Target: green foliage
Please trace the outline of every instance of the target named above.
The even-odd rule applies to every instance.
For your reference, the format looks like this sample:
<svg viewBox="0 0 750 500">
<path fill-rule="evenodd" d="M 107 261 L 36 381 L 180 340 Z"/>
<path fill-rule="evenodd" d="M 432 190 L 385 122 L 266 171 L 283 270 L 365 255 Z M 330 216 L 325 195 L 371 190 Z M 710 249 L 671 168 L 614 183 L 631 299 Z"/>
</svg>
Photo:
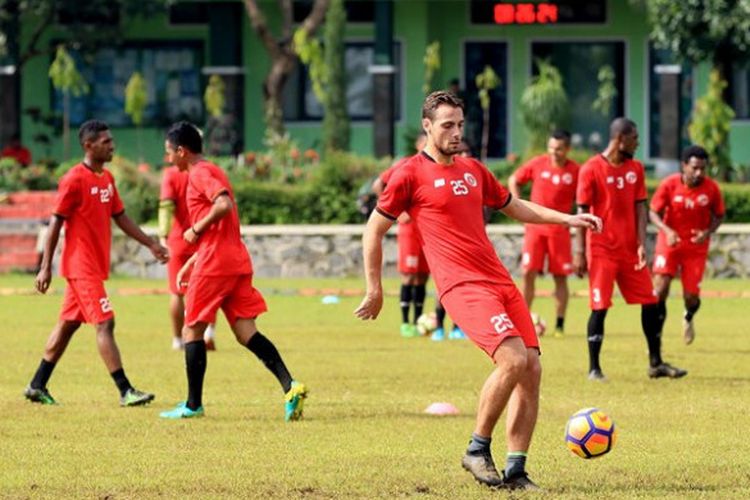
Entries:
<svg viewBox="0 0 750 500">
<path fill-rule="evenodd" d="M 56 56 L 49 68 L 48 74 L 54 87 L 58 90 L 67 95 L 80 96 L 89 92 L 89 85 L 77 69 L 75 62 L 66 49 L 64 45 L 58 45 L 56 52 Z"/>
<path fill-rule="evenodd" d="M 480 104 L 483 110 L 489 110 L 490 104 L 490 92 L 500 86 L 501 80 L 490 65 L 486 65 L 481 73 L 476 76 L 476 84 L 479 91 L 479 96 Z"/>
<path fill-rule="evenodd" d="M 691 141 L 705 148 L 710 156 L 710 167 L 712 175 L 722 180 L 729 180 L 731 165 L 729 147 L 729 136 L 731 121 L 734 116 L 734 112 L 730 106 L 724 102 L 722 95 L 726 84 L 716 69 L 711 72 L 707 93 L 696 101 L 691 122 L 688 130 Z"/>
<path fill-rule="evenodd" d="M 316 37 L 309 37 L 307 31 L 303 29 L 297 29 L 294 34 L 294 50 L 301 62 L 307 66 L 312 84 L 312 88 L 315 95 L 320 102 L 325 102 L 327 91 L 327 87 L 329 76 L 325 63 L 322 46 L 320 40 Z"/>
<path fill-rule="evenodd" d="M 55 188 L 56 184 L 48 169 L 41 165 L 32 165 L 27 167 L 23 167 L 12 158 L 0 158 L 0 193 L 29 190 L 50 190 Z"/>
<path fill-rule="evenodd" d="M 549 62 L 537 58 L 536 62 L 539 73 L 524 90 L 521 98 L 520 107 L 521 118 L 529 136 L 527 147 L 532 150 L 539 150 L 544 149 L 549 132 L 557 128 L 563 128 L 569 116 L 569 101 L 564 89 L 560 72 Z"/>
<path fill-rule="evenodd" d="M 425 68 L 424 79 L 422 90 L 425 95 L 428 95 L 433 89 L 433 81 L 435 73 L 440 69 L 441 65 L 440 42 L 436 40 L 427 46 L 423 59 L 423 63 Z"/>
<path fill-rule="evenodd" d="M 125 90 L 125 113 L 129 115 L 134 125 L 138 127 L 142 126 L 144 112 L 148 104 L 148 92 L 146 82 L 140 73 L 135 71 L 127 83 Z"/>
<path fill-rule="evenodd" d="M 216 118 L 220 118 L 223 114 L 226 101 L 225 92 L 225 84 L 220 75 L 211 75 L 204 93 L 204 103 L 206 110 L 211 117 Z"/>
<path fill-rule="evenodd" d="M 599 84 L 596 100 L 592 103 L 592 108 L 606 118 L 610 117 L 613 101 L 618 96 L 618 91 L 615 84 L 615 73 L 612 67 L 608 65 L 604 65 L 599 69 L 597 77 Z"/>
<path fill-rule="evenodd" d="M 346 14 L 343 0 L 331 0 L 324 28 L 325 51 L 324 56 L 325 66 L 327 70 L 327 90 L 324 101 L 323 140 L 325 152 L 334 151 L 345 151 L 349 150 L 350 134 L 350 123 L 347 105 L 347 78 L 344 58 L 345 54 L 345 46 L 344 39 L 346 20 Z"/>
</svg>

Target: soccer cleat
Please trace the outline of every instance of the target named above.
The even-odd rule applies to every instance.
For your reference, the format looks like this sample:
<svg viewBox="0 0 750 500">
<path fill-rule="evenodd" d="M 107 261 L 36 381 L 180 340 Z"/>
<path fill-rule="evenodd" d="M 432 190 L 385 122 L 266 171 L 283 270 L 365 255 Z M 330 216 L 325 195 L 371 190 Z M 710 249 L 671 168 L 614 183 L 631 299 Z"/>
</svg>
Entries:
<svg viewBox="0 0 750 500">
<path fill-rule="evenodd" d="M 139 406 L 145 405 L 149 403 L 154 400 L 155 396 L 154 394 L 143 392 L 131 387 L 126 392 L 120 399 L 120 406 L 124 407 Z"/>
<path fill-rule="evenodd" d="M 416 326 L 408 323 L 402 323 L 400 329 L 400 333 L 402 337 L 407 338 L 418 337 L 419 333 L 416 328 Z"/>
<path fill-rule="evenodd" d="M 34 403 L 39 403 L 45 405 L 56 405 L 57 403 L 51 395 L 46 388 L 37 389 L 29 386 L 24 391 L 24 396 L 30 401 Z"/>
<path fill-rule="evenodd" d="M 499 474 L 495 466 L 494 462 L 490 453 L 486 453 L 474 454 L 466 453 L 463 457 L 461 462 L 464 469 L 468 471 L 474 476 L 475 480 L 481 484 L 494 488 L 501 488 L 505 487 L 503 479 Z"/>
<path fill-rule="evenodd" d="M 443 341 L 445 338 L 445 332 L 443 328 L 439 327 L 433 332 L 431 336 L 431 340 L 436 341 Z"/>
<path fill-rule="evenodd" d="M 528 474 L 525 472 L 508 477 L 505 477 L 505 473 L 503 473 L 503 486 L 508 489 L 513 490 L 541 490 L 541 488 L 528 478 Z"/>
<path fill-rule="evenodd" d="M 454 326 L 448 337 L 451 340 L 462 340 L 466 339 L 466 336 L 462 330 L 458 326 Z"/>
<path fill-rule="evenodd" d="M 692 320 L 688 320 L 685 318 L 683 318 L 683 337 L 685 345 L 690 345 L 694 340 L 695 336 L 695 332 Z"/>
<path fill-rule="evenodd" d="M 607 378 L 600 369 L 591 369 L 588 375 L 588 379 L 592 381 L 603 382 L 607 382 L 608 380 Z"/>
<path fill-rule="evenodd" d="M 170 419 L 174 419 L 197 418 L 204 416 L 204 410 L 202 406 L 198 407 L 195 411 L 187 407 L 187 403 L 184 401 L 177 404 L 176 407 L 171 410 L 165 411 L 160 413 L 160 418 Z"/>
<path fill-rule="evenodd" d="M 308 394 L 308 390 L 304 384 L 293 380 L 290 390 L 285 394 L 285 421 L 295 421 L 303 419 L 303 410 L 304 402 Z"/>
<path fill-rule="evenodd" d="M 564 338 L 564 332 L 562 329 L 558 328 L 556 328 L 553 336 L 556 338 Z"/>
<path fill-rule="evenodd" d="M 663 377 L 674 378 L 680 378 L 687 375 L 687 371 L 671 365 L 667 363 L 662 363 L 658 365 L 650 367 L 648 371 L 649 378 L 659 378 Z"/>
</svg>

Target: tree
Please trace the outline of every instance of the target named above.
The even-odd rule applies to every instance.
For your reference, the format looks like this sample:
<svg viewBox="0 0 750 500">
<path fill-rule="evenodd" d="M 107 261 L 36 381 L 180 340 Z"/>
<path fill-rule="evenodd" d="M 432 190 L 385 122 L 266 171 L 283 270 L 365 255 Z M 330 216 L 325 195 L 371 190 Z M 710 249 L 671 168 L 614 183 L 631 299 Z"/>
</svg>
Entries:
<svg viewBox="0 0 750 500">
<path fill-rule="evenodd" d="M 480 105 L 483 111 L 483 121 L 481 143 L 481 150 L 480 157 L 482 162 L 486 161 L 489 138 L 490 118 L 490 109 L 491 99 L 490 92 L 496 88 L 501 84 L 501 80 L 490 65 L 486 65 L 482 73 L 476 75 L 476 85 L 479 90 L 479 95 Z"/>
<path fill-rule="evenodd" d="M 70 94 L 76 97 L 89 93 L 89 85 L 78 71 L 74 60 L 67 51 L 64 45 L 58 45 L 55 59 L 51 64 L 48 73 L 54 87 L 63 94 L 63 142 L 64 148 L 63 157 L 66 161 L 70 156 Z"/>
<path fill-rule="evenodd" d="M 137 138 L 139 157 L 139 161 L 143 161 L 143 153 L 141 135 L 141 127 L 145 110 L 148 104 L 148 91 L 146 82 L 140 72 L 135 71 L 127 83 L 125 90 L 125 113 L 129 115 L 137 130 L 136 132 Z"/>
<path fill-rule="evenodd" d="M 220 75 L 211 75 L 208 84 L 204 93 L 204 103 L 206 110 L 211 117 L 217 119 L 223 115 L 226 100 L 225 93 L 225 84 Z"/>
<path fill-rule="evenodd" d="M 271 65 L 263 84 L 264 110 L 266 126 L 266 133 L 270 135 L 283 136 L 285 130 L 283 121 L 282 106 L 283 89 L 298 60 L 294 48 L 292 32 L 293 24 L 292 0 L 277 0 L 281 13 L 281 32 L 278 38 L 273 35 L 270 29 L 265 15 L 259 7 L 257 0 L 243 0 L 252 27 L 266 50 L 271 61 Z M 313 36 L 324 20 L 330 0 L 314 0 L 310 14 L 304 19 L 299 27 L 309 37 Z"/>
<path fill-rule="evenodd" d="M 539 73 L 526 88 L 522 95 L 520 104 L 522 121 L 530 136 L 528 146 L 531 151 L 536 151 L 544 149 L 548 134 L 554 129 L 563 127 L 569 115 L 569 102 L 562 83 L 562 78 L 559 71 L 548 61 L 536 60 Z"/>
<path fill-rule="evenodd" d="M 324 103 L 323 131 L 325 151 L 345 151 L 349 149 L 350 131 L 350 124 L 347 106 L 347 78 L 345 64 L 345 51 L 344 40 L 346 17 L 343 0 L 332 0 L 327 16 L 324 31 L 325 49 L 324 53 L 325 67 L 327 71 L 327 82 L 328 86 Z"/>
<path fill-rule="evenodd" d="M 709 154 L 712 174 L 725 181 L 730 180 L 731 164 L 729 152 L 729 136 L 731 121 L 734 116 L 732 108 L 723 101 L 722 94 L 727 84 L 721 77 L 718 70 L 714 69 L 711 73 L 707 93 L 697 100 L 690 125 L 688 130 L 691 141 L 704 147 Z"/>
<path fill-rule="evenodd" d="M 441 68 L 440 45 L 440 41 L 434 41 L 429 45 L 427 46 L 423 60 L 425 68 L 424 81 L 422 90 L 426 97 L 433 89 L 433 84 L 432 84 L 435 73 Z"/>
<path fill-rule="evenodd" d="M 599 69 L 597 77 L 599 84 L 597 93 L 597 97 L 592 104 L 592 108 L 606 118 L 609 118 L 613 102 L 618 95 L 618 91 L 615 84 L 615 73 L 612 67 L 608 65 L 604 65 Z"/>
</svg>

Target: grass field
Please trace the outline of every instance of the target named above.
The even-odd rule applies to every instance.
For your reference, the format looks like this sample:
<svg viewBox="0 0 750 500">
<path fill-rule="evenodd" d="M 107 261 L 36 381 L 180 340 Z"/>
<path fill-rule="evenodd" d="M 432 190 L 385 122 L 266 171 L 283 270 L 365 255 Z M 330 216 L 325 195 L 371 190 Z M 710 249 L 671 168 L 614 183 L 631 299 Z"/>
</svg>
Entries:
<svg viewBox="0 0 750 500">
<path fill-rule="evenodd" d="M 298 296 L 291 292 L 299 288 L 359 288 L 361 280 L 259 280 L 257 285 L 268 292 L 270 311 L 259 320 L 259 328 L 276 343 L 295 376 L 308 384 L 311 390 L 304 422 L 284 424 L 282 394 L 275 380 L 255 358 L 234 342 L 224 322 L 218 325 L 218 351 L 209 353 L 205 395 L 206 418 L 192 421 L 162 421 L 157 414 L 185 397 L 184 357 L 170 350 L 166 295 L 121 295 L 118 290 L 162 288 L 161 282 L 115 278 L 108 284 L 117 316 L 116 332 L 129 377 L 135 386 L 158 394 L 150 407 L 120 409 L 116 390 L 96 352 L 92 328 L 82 327 L 55 372 L 48 386 L 61 405 L 47 408 L 27 403 L 20 394 L 38 365 L 47 334 L 55 321 L 62 295 L 36 296 L 16 294 L 0 295 L 0 323 L 4 331 L 0 380 L 0 498 L 384 498 L 405 497 L 462 499 L 507 496 L 479 487 L 460 466 L 460 459 L 473 427 L 477 393 L 492 364 L 469 342 L 399 338 L 397 300 L 391 296 L 379 321 L 360 324 L 350 315 L 360 299 L 345 296 L 339 305 L 322 305 L 319 296 Z M 584 333 L 588 305 L 582 297 L 571 300 L 566 339 L 543 338 L 543 376 L 541 412 L 528 463 L 531 477 L 544 488 L 543 496 L 557 498 L 750 498 L 750 441 L 744 433 L 750 407 L 750 344 L 746 320 L 750 298 L 706 298 L 697 319 L 698 338 L 693 346 L 683 346 L 679 331 L 680 301 L 671 300 L 664 342 L 665 358 L 691 371 L 684 380 L 649 380 L 646 375 L 646 344 L 640 332 L 639 311 L 617 300 L 608 317 L 602 360 L 609 384 L 586 381 L 587 353 Z M 619 428 L 618 446 L 606 457 L 588 461 L 573 456 L 563 444 L 563 430 L 568 415 L 588 405 L 607 410 Z M 450 401 L 462 411 L 457 417 L 429 417 L 422 410 L 434 401 Z M 750 289 L 748 281 L 706 282 L 705 290 L 741 292 Z M 0 290 L 30 288 L 31 276 L 1 276 Z M 541 298 L 534 307 L 551 323 L 553 306 L 550 298 Z M 505 462 L 502 427 L 492 443 L 498 463 Z M 396 291 L 397 283 L 390 280 L 386 288 Z"/>
</svg>

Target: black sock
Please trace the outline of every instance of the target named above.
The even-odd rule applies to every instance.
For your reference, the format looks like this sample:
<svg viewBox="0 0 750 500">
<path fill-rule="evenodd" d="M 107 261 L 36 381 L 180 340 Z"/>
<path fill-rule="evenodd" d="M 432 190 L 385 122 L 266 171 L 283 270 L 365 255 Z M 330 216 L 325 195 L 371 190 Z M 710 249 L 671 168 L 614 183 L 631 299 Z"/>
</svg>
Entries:
<svg viewBox="0 0 750 500">
<path fill-rule="evenodd" d="M 57 363 L 47 361 L 43 358 L 31 382 L 30 383 L 30 387 L 34 389 L 41 389 L 45 388 L 50 377 Z"/>
<path fill-rule="evenodd" d="M 187 407 L 191 410 L 195 411 L 202 406 L 202 393 L 203 385 L 207 364 L 207 359 L 206 348 L 204 340 L 200 340 L 189 342 L 184 345 L 186 368 L 188 383 L 188 392 Z"/>
<path fill-rule="evenodd" d="M 483 437 L 473 433 L 467 450 L 467 454 L 477 454 L 490 453 L 491 445 L 491 437 Z"/>
<path fill-rule="evenodd" d="M 259 332 L 256 332 L 247 343 L 246 347 L 257 356 L 279 381 L 285 394 L 291 389 L 292 380 L 293 380 L 278 351 L 272 342 Z"/>
<path fill-rule="evenodd" d="M 446 314 L 446 312 L 444 308 L 440 302 L 438 302 L 436 308 L 436 312 L 437 328 L 441 328 L 441 330 L 444 326 L 444 322 Z"/>
<path fill-rule="evenodd" d="M 666 300 L 660 300 L 657 305 L 658 309 L 658 330 L 660 333 L 663 331 L 663 327 L 666 320 L 667 315 Z"/>
<path fill-rule="evenodd" d="M 659 304 L 649 304 L 642 306 L 641 318 L 642 328 L 647 341 L 649 353 L 649 360 L 652 367 L 662 364 L 661 353 L 661 334 L 659 326 Z"/>
<path fill-rule="evenodd" d="M 564 317 L 557 317 L 556 320 L 556 324 L 555 329 L 561 331 L 565 330 L 564 329 Z"/>
<path fill-rule="evenodd" d="M 123 368 L 121 368 L 111 373 L 111 377 L 112 377 L 119 391 L 121 396 L 124 396 L 127 391 L 133 387 L 126 376 Z"/>
<path fill-rule="evenodd" d="M 410 304 L 412 300 L 412 286 L 402 284 L 400 291 L 400 305 L 402 313 L 402 323 L 409 323 L 409 314 Z"/>
<path fill-rule="evenodd" d="M 415 314 L 414 315 L 414 320 L 416 324 L 417 319 L 422 315 L 424 302 L 426 294 L 426 284 L 420 285 L 415 285 L 413 289 L 413 297 Z"/>
<path fill-rule="evenodd" d="M 597 310 L 592 312 L 588 321 L 587 330 L 587 337 L 589 352 L 589 371 L 596 370 L 601 370 L 599 359 L 604 333 L 604 323 L 607 313 L 607 308 L 602 310 Z"/>
<path fill-rule="evenodd" d="M 696 314 L 700 307 L 701 303 L 700 299 L 698 299 L 696 304 L 692 306 L 687 307 L 686 310 L 684 317 L 688 322 L 692 321 L 693 316 Z"/>
</svg>

